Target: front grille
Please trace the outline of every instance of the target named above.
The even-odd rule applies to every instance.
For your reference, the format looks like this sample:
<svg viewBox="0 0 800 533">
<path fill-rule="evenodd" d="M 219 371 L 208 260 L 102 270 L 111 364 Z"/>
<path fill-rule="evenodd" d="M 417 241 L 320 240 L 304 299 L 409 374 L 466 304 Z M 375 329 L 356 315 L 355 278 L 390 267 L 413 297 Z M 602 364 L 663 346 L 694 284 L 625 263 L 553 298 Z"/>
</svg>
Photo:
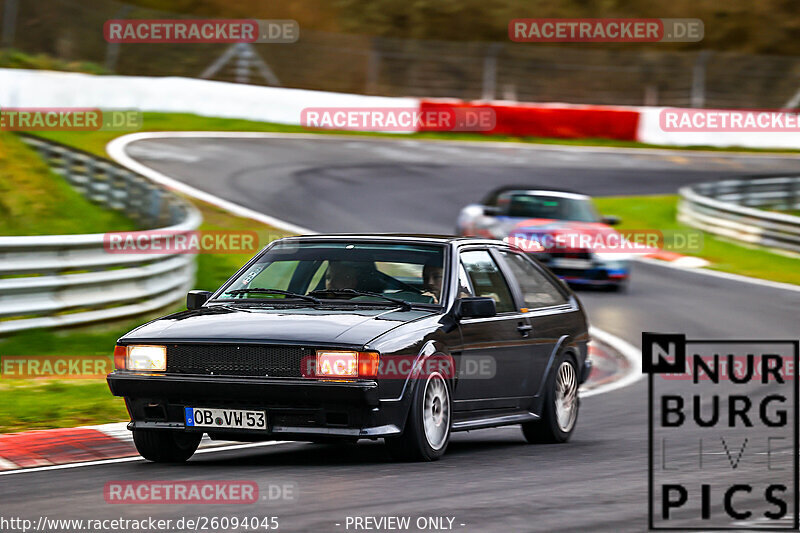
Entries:
<svg viewBox="0 0 800 533">
<path fill-rule="evenodd" d="M 167 346 L 167 371 L 178 373 L 245 376 L 302 377 L 301 367 L 304 358 L 315 356 L 314 348 L 292 346 L 218 344 L 178 344 Z"/>
</svg>

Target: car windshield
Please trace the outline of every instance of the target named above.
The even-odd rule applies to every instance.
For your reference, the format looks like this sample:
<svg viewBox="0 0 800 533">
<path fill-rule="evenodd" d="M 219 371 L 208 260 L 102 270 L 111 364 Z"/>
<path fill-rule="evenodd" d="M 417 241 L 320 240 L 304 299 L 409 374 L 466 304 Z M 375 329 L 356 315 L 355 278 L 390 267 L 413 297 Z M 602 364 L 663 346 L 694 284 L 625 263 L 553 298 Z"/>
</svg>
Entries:
<svg viewBox="0 0 800 533">
<path fill-rule="evenodd" d="M 501 195 L 498 199 L 498 205 L 501 214 L 512 217 L 563 220 L 586 222 L 598 222 L 600 218 L 590 200 L 578 197 L 524 194 L 526 193 L 513 193 L 505 195 Z"/>
<path fill-rule="evenodd" d="M 285 300 L 307 305 L 333 300 L 375 304 L 396 305 L 403 302 L 411 304 L 440 304 L 444 271 L 444 246 L 437 245 L 361 242 L 316 242 L 289 241 L 278 243 L 264 253 L 241 274 L 232 279 L 217 299 L 226 301 Z"/>
</svg>

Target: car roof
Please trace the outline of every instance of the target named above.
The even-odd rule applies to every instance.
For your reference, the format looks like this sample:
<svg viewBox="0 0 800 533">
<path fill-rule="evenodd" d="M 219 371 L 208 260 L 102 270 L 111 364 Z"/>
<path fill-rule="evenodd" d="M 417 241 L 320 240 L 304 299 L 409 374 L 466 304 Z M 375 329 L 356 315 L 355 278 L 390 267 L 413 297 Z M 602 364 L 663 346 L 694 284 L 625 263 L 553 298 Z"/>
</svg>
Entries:
<svg viewBox="0 0 800 533">
<path fill-rule="evenodd" d="M 332 233 L 328 234 L 314 234 L 284 237 L 279 241 L 316 240 L 334 241 L 338 240 L 357 241 L 384 241 L 402 243 L 417 242 L 415 243 L 464 244 L 477 244 L 508 245 L 503 241 L 499 240 L 475 237 L 465 237 L 449 235 L 429 234 L 394 233 L 376 233 L 372 234 L 352 233 Z"/>
<path fill-rule="evenodd" d="M 530 185 L 506 185 L 493 190 L 483 198 L 482 204 L 489 206 L 496 205 L 498 197 L 503 194 L 511 192 L 516 192 L 534 195 L 587 199 L 591 197 L 571 190 L 550 187 L 546 186 Z"/>
</svg>

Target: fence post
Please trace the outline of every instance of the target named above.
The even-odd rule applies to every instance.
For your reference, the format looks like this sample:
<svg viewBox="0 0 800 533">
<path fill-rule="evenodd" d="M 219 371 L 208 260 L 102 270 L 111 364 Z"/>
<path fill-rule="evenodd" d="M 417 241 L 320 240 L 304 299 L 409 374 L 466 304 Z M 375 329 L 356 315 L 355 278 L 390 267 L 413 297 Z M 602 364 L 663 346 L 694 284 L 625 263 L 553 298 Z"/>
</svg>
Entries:
<svg viewBox="0 0 800 533">
<path fill-rule="evenodd" d="M 487 49 L 483 64 L 483 81 L 482 100 L 492 100 L 496 99 L 497 71 L 497 60 L 501 45 L 498 43 L 491 43 Z"/>
<path fill-rule="evenodd" d="M 17 15 L 18 9 L 18 0 L 5 0 L 4 7 L 2 33 L 2 41 L 0 44 L 4 47 L 11 47 L 14 41 Z"/>
<path fill-rule="evenodd" d="M 378 83 L 380 67 L 381 57 L 380 53 L 377 48 L 377 38 L 371 38 L 370 47 L 367 60 L 365 94 L 377 94 L 378 90 Z"/>
<path fill-rule="evenodd" d="M 692 108 L 701 108 L 705 106 L 706 73 L 708 60 L 709 62 L 711 55 L 711 50 L 702 50 L 697 57 L 692 72 L 692 83 L 690 100 Z"/>
</svg>

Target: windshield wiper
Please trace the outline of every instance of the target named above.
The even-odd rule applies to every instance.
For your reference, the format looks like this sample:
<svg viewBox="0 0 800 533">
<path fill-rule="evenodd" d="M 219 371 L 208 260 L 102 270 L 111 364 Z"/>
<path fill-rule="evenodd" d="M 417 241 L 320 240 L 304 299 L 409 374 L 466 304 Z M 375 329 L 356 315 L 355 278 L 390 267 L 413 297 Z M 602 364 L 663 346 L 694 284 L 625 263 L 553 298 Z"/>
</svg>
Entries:
<svg viewBox="0 0 800 533">
<path fill-rule="evenodd" d="M 288 298 L 296 298 L 312 302 L 316 304 L 321 304 L 320 300 L 312 296 L 277 289 L 257 288 L 244 288 L 240 289 L 236 289 L 224 292 L 223 294 L 237 295 L 250 293 L 261 294 L 265 294 L 282 295 Z"/>
<path fill-rule="evenodd" d="M 412 309 L 412 305 L 410 303 L 400 299 L 389 297 L 379 293 L 358 290 L 347 288 L 343 289 L 320 289 L 309 292 L 309 295 L 322 295 L 326 294 L 335 295 L 353 295 L 375 297 L 400 305 L 406 310 Z"/>
</svg>

